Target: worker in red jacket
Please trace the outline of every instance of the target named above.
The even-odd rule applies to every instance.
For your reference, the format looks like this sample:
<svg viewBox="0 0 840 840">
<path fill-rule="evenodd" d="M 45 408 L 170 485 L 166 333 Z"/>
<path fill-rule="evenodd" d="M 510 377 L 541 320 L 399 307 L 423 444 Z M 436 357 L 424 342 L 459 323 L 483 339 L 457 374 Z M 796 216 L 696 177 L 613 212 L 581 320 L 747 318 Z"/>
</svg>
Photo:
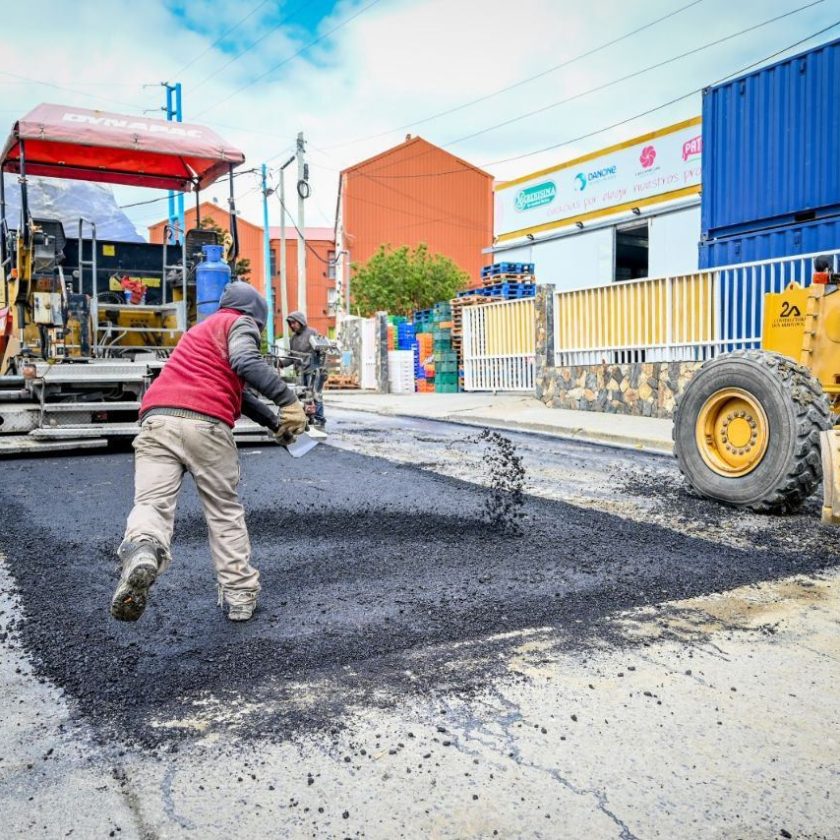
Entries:
<svg viewBox="0 0 840 840">
<path fill-rule="evenodd" d="M 232 621 L 245 621 L 253 616 L 260 588 L 258 571 L 250 564 L 251 549 L 242 506 L 238 497 L 239 461 L 232 430 L 241 413 L 272 430 L 281 442 L 287 443 L 306 429 L 306 415 L 298 398 L 260 354 L 260 340 L 267 316 L 267 303 L 248 283 L 230 282 L 221 298 L 218 311 L 186 332 L 159 375 L 146 392 L 140 407 L 141 430 L 135 441 L 135 498 L 118 556 L 123 562 L 122 574 L 110 607 L 114 619 L 137 621 L 146 605 L 150 586 L 169 564 L 176 501 L 185 472 L 191 472 L 203 507 L 218 584 L 219 603 Z M 245 387 L 256 390 L 280 407 L 278 416 Z"/>
</svg>

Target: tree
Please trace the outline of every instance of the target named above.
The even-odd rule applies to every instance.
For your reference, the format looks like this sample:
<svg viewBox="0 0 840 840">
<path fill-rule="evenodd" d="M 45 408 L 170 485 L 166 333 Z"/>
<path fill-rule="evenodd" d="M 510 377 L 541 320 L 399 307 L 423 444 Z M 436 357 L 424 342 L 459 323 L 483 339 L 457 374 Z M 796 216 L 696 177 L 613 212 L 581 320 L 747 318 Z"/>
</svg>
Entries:
<svg viewBox="0 0 840 840">
<path fill-rule="evenodd" d="M 429 308 L 436 302 L 453 298 L 458 290 L 467 285 L 470 276 L 447 257 L 440 254 L 430 254 L 426 244 L 420 244 L 412 251 L 406 246 L 393 250 L 382 245 L 365 265 L 352 264 L 352 291 L 354 307 L 361 316 L 369 316 L 381 310 L 400 315 L 408 315 L 416 310 Z"/>
<path fill-rule="evenodd" d="M 221 236 L 225 246 L 226 253 L 232 243 L 231 233 L 223 228 L 211 217 L 203 217 L 199 223 L 199 228 L 213 231 Z M 250 282 L 250 274 L 251 270 L 250 259 L 246 258 L 236 260 L 232 273 L 234 279 Z"/>
</svg>

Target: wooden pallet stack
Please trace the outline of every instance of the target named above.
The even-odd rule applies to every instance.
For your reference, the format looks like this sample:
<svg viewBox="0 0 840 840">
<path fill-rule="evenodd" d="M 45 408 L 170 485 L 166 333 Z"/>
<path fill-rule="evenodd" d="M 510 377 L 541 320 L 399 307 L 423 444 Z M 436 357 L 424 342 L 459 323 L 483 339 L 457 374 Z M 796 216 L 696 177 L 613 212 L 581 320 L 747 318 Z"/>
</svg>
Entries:
<svg viewBox="0 0 840 840">
<path fill-rule="evenodd" d="M 357 378 L 353 376 L 330 373 L 325 384 L 325 390 L 354 390 L 360 387 Z"/>
</svg>

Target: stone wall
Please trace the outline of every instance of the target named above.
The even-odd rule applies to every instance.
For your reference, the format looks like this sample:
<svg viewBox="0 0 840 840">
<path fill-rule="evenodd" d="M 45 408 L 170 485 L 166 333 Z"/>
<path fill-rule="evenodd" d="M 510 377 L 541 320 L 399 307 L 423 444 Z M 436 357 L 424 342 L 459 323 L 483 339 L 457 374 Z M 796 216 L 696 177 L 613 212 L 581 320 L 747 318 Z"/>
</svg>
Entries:
<svg viewBox="0 0 840 840">
<path fill-rule="evenodd" d="M 349 316 L 341 320 L 337 340 L 342 353 L 341 360 L 341 375 L 352 377 L 357 383 L 361 383 L 362 335 L 362 318 Z"/>
<path fill-rule="evenodd" d="M 697 362 L 607 364 L 558 368 L 546 366 L 537 382 L 537 397 L 551 407 L 588 410 L 651 417 L 668 418 L 672 416 L 676 397 L 702 363 Z"/>
</svg>

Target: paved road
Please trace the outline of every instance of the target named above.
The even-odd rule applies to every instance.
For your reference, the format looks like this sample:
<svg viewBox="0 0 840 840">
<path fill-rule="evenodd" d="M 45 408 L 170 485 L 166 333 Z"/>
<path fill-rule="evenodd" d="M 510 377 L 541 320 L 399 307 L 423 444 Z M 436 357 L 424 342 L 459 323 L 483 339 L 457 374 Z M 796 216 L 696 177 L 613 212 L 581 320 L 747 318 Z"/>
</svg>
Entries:
<svg viewBox="0 0 840 840">
<path fill-rule="evenodd" d="M 836 536 L 818 524 L 813 508 L 783 521 L 744 515 L 688 496 L 670 460 L 530 436 L 511 436 L 529 474 L 520 532 L 489 521 L 498 461 L 462 427 L 343 413 L 333 416 L 332 443 L 295 462 L 275 447 L 243 449 L 243 492 L 264 590 L 257 620 L 233 627 L 218 613 L 198 504 L 192 486 L 185 487 L 176 527 L 173 568 L 154 586 L 152 603 L 138 626 L 117 625 L 106 616 L 116 572 L 113 556 L 132 494 L 129 453 L 5 462 L 0 681 L 12 702 L 0 727 L 0 802 L 15 836 L 192 836 L 393 837 L 691 837 L 838 836 L 838 678 Z"/>
</svg>

